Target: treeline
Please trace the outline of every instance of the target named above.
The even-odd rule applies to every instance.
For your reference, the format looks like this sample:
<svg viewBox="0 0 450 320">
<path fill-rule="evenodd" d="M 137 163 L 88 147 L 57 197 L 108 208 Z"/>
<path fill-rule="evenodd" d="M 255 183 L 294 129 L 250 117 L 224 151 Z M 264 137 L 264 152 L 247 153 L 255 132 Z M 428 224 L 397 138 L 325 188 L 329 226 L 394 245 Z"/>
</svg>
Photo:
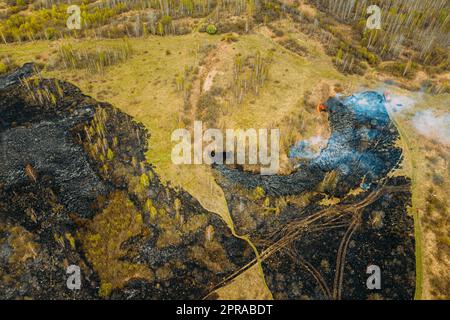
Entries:
<svg viewBox="0 0 450 320">
<path fill-rule="evenodd" d="M 384 60 L 388 60 L 401 58 L 418 62 L 425 65 L 434 66 L 439 66 L 444 69 L 449 68 L 448 53 L 448 47 L 450 43 L 450 1 L 445 0 L 325 0 L 309 0 L 320 9 L 342 22 L 352 24 L 361 34 L 361 44 L 378 55 Z M 381 10 L 381 30 L 370 30 L 365 27 L 368 16 L 367 9 L 369 5 L 378 5 Z"/>
<path fill-rule="evenodd" d="M 247 12 L 247 3 L 253 3 L 253 0 L 227 0 L 223 1 L 213 0 L 113 0 L 97 1 L 87 0 L 71 2 L 67 1 L 43 0 L 45 1 L 25 2 L 17 8 L 16 2 L 12 2 L 0 24 L 0 36 L 3 43 L 39 40 L 45 39 L 50 40 L 64 37 L 68 35 L 76 37 L 105 37 L 116 38 L 125 36 L 132 37 L 144 36 L 148 34 L 161 35 L 190 33 L 194 27 L 194 22 L 183 21 L 183 18 L 202 18 L 213 14 L 215 21 L 223 13 L 239 15 Z M 82 26 L 82 30 L 68 30 L 66 23 L 69 15 L 66 11 L 70 4 L 80 5 Z"/>
<path fill-rule="evenodd" d="M 67 12 L 68 4 L 61 4 L 59 5 L 54 5 L 50 8 L 43 8 L 30 11 L 29 14 L 21 13 L 12 14 L 7 18 L 0 22 L 0 35 L 2 42 L 6 43 L 15 42 L 41 40 L 50 40 L 60 38 L 70 34 L 76 36 L 80 36 L 85 35 L 82 30 L 69 30 L 66 25 L 67 20 L 70 16 Z M 82 23 L 83 29 L 98 27 L 109 23 L 110 19 L 126 11 L 126 9 L 123 5 L 119 5 L 113 8 L 100 8 L 96 7 L 90 8 L 85 4 L 80 4 Z"/>
<path fill-rule="evenodd" d="M 106 67 L 123 62 L 130 58 L 132 54 L 132 48 L 130 42 L 125 38 L 120 44 L 113 47 L 97 47 L 94 49 L 75 49 L 71 44 L 64 44 L 59 47 L 56 61 L 52 67 L 66 69 L 85 69 L 91 73 L 103 73 Z"/>
<path fill-rule="evenodd" d="M 208 25 L 213 24 L 218 33 L 236 32 L 240 33 L 249 32 L 255 24 L 267 23 L 283 16 L 283 5 L 273 0 L 129 0 L 105 0 L 101 1 L 87 0 L 78 1 L 56 0 L 31 1 L 27 0 L 16 0 L 8 9 L 0 22 L 0 37 L 4 43 L 39 40 L 53 40 L 67 36 L 76 37 L 95 37 L 118 38 L 126 36 L 131 37 L 139 37 L 151 34 L 156 35 L 179 35 L 189 33 L 194 30 L 205 31 Z M 80 5 L 82 26 L 82 30 L 68 30 L 66 23 L 69 16 L 66 9 L 73 4 Z M 203 24 L 198 25 L 198 18 L 206 18 Z M 25 1 L 19 6 L 15 5 L 20 1 Z"/>
</svg>

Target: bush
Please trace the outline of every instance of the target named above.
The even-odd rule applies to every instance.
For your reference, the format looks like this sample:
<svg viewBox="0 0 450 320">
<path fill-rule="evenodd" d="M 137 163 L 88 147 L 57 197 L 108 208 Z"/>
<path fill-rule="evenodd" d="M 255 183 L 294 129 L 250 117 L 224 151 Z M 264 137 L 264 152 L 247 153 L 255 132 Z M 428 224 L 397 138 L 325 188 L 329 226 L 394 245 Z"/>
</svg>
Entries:
<svg viewBox="0 0 450 320">
<path fill-rule="evenodd" d="M 307 48 L 301 45 L 296 41 L 293 39 L 289 39 L 285 40 L 279 41 L 279 44 L 290 51 L 291 51 L 301 56 L 306 56 L 308 52 Z"/>
<path fill-rule="evenodd" d="M 233 19 L 227 20 L 226 21 L 222 21 L 217 24 L 217 29 L 220 30 L 220 33 L 234 33 L 241 34 L 246 33 L 246 23 L 245 19 L 237 18 Z"/>
<path fill-rule="evenodd" d="M 225 41 L 229 43 L 236 42 L 238 41 L 238 37 L 232 33 L 227 33 L 229 34 L 224 35 L 221 40 L 224 41 Z"/>
<path fill-rule="evenodd" d="M 50 27 L 45 30 L 45 35 L 48 40 L 53 40 L 57 38 L 58 36 L 58 31 L 54 28 Z"/>
<path fill-rule="evenodd" d="M 0 59 L 0 74 L 8 73 L 9 72 L 13 70 L 18 67 L 17 66 L 16 63 L 7 55 L 5 56 L 1 56 Z"/>
<path fill-rule="evenodd" d="M 274 33 L 276 37 L 282 37 L 284 36 L 284 32 L 282 30 L 275 28 L 273 28 L 273 33 Z"/>
<path fill-rule="evenodd" d="M 213 24 L 209 24 L 206 28 L 206 32 L 211 35 L 213 35 L 217 33 L 217 29 L 215 25 Z"/>
<path fill-rule="evenodd" d="M 210 125 L 214 125 L 219 115 L 220 106 L 217 100 L 213 95 L 211 92 L 206 92 L 200 96 L 199 100 L 197 104 L 197 108 L 202 120 L 206 122 Z"/>
<path fill-rule="evenodd" d="M 390 73 L 396 76 L 400 77 L 404 77 L 408 79 L 410 79 L 414 78 L 418 68 L 417 64 L 413 62 L 397 61 L 398 62 L 393 62 L 385 65 L 382 69 L 382 70 Z"/>
</svg>

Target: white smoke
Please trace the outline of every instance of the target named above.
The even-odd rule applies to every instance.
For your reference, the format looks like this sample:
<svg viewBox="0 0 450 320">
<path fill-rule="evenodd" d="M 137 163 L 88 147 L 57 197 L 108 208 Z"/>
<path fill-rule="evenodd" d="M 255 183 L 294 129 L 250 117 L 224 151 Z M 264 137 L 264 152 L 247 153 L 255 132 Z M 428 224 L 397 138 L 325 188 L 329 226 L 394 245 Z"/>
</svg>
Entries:
<svg viewBox="0 0 450 320">
<path fill-rule="evenodd" d="M 386 104 L 386 108 L 391 112 L 402 112 L 409 109 L 415 105 L 416 101 L 409 97 L 396 95 L 391 95 L 390 102 L 389 100 Z"/>
<path fill-rule="evenodd" d="M 424 136 L 428 138 L 434 139 L 438 141 L 443 144 L 450 145 L 450 113 L 445 113 L 439 116 L 435 115 L 431 110 L 426 110 L 417 112 L 412 119 L 412 123 L 417 132 Z"/>
</svg>

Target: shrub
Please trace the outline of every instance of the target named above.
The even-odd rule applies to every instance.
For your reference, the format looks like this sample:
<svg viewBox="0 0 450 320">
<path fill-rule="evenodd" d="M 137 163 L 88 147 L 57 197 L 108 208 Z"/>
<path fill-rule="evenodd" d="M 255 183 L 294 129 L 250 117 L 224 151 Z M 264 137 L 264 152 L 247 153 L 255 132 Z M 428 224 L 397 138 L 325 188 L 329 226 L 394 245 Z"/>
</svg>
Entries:
<svg viewBox="0 0 450 320">
<path fill-rule="evenodd" d="M 206 32 L 211 35 L 213 35 L 217 33 L 217 29 L 215 25 L 213 24 L 209 24 L 206 28 Z"/>
<path fill-rule="evenodd" d="M 228 42 L 229 43 L 236 42 L 238 41 L 238 37 L 232 33 L 229 33 L 224 36 L 223 36 L 221 40 L 224 41 Z"/>
<path fill-rule="evenodd" d="M 410 79 L 414 78 L 415 75 L 417 71 L 418 65 L 413 62 L 397 61 L 385 65 L 382 69 L 387 72 L 399 77 L 404 77 Z"/>
<path fill-rule="evenodd" d="M 283 47 L 301 56 L 303 56 L 307 55 L 308 51 L 307 48 L 299 44 L 296 40 L 292 39 L 286 39 L 288 40 L 283 40 L 279 42 Z"/>
<path fill-rule="evenodd" d="M 2 62 L 0 62 L 0 74 L 6 73 L 8 70 L 8 68 L 6 64 Z"/>
<path fill-rule="evenodd" d="M 265 195 L 265 191 L 262 187 L 258 186 L 253 190 L 253 194 L 252 195 L 255 200 L 258 200 L 264 197 Z"/>
<path fill-rule="evenodd" d="M 2 56 L 0 60 L 0 74 L 3 74 L 9 72 L 13 70 L 18 67 L 17 66 L 16 64 L 8 55 L 6 56 Z"/>
<path fill-rule="evenodd" d="M 272 30 L 276 37 L 283 37 L 284 35 L 284 31 L 281 31 L 283 30 L 277 28 L 273 28 Z"/>
</svg>

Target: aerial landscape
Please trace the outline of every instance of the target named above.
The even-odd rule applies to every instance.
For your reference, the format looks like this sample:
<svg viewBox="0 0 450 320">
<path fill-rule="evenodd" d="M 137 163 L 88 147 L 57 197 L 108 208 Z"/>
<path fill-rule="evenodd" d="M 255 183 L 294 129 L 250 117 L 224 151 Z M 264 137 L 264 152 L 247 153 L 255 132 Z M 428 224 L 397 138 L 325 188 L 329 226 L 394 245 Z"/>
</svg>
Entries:
<svg viewBox="0 0 450 320">
<path fill-rule="evenodd" d="M 450 0 L 0 0 L 0 300 L 44 299 L 246 300 L 450 300 L 450 21 Z"/>
</svg>

